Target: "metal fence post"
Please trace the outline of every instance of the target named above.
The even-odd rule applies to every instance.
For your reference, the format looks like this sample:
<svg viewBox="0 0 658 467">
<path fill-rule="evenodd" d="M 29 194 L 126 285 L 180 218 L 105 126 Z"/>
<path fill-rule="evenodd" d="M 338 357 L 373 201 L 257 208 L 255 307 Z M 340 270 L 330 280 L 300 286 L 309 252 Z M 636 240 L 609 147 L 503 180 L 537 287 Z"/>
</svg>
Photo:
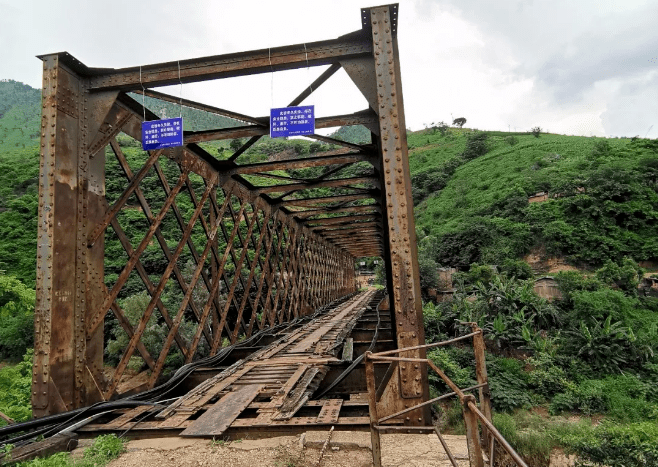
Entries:
<svg viewBox="0 0 658 467">
<path fill-rule="evenodd" d="M 369 410 L 372 448 L 373 463 L 375 467 L 381 467 L 381 455 L 380 434 L 377 427 L 379 418 L 378 417 L 376 403 L 376 386 L 373 361 L 369 357 L 372 353 L 367 351 L 364 359 L 365 365 L 365 370 L 368 393 Z"/>
<path fill-rule="evenodd" d="M 475 403 L 475 396 L 468 394 L 463 396 L 462 403 L 463 414 L 465 423 L 470 466 L 473 467 L 484 467 L 484 461 L 480 444 L 478 429 L 478 418 L 476 413 L 470 409 L 468 405 L 469 401 Z"/>
<path fill-rule="evenodd" d="M 485 356 L 485 345 L 482 330 L 477 327 L 474 323 L 471 330 L 478 333 L 473 336 L 473 341 L 476 370 L 477 383 L 486 385 L 479 388 L 479 397 L 480 409 L 488 420 L 492 422 L 492 416 L 490 396 L 490 390 L 488 384 L 488 380 Z M 482 446 L 489 446 L 490 441 L 488 429 L 482 426 Z"/>
</svg>

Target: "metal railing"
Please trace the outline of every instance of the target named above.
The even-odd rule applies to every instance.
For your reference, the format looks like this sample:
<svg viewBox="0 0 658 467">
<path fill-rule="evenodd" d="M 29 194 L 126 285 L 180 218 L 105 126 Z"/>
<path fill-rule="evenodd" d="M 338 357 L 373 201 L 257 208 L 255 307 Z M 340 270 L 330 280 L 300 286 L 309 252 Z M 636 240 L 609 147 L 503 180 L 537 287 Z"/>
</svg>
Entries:
<svg viewBox="0 0 658 467">
<path fill-rule="evenodd" d="M 440 342 L 377 353 L 365 352 L 365 368 L 368 393 L 373 462 L 375 467 L 381 467 L 381 452 L 380 433 L 385 432 L 420 432 L 435 431 L 449 459 L 454 467 L 459 466 L 438 428 L 430 427 L 385 425 L 401 416 L 444 399 L 457 396 L 461 403 L 466 430 L 469 461 L 471 467 L 485 467 L 483 447 L 488 449 L 488 466 L 494 466 L 495 445 L 497 441 L 519 467 L 528 466 L 492 424 L 492 418 L 490 396 L 485 357 L 485 345 L 482 330 L 474 323 L 465 323 L 471 326 L 472 332 L 463 336 Z M 403 362 L 423 365 L 423 372 L 426 364 L 441 378 L 452 391 L 424 402 L 382 417 L 378 415 L 377 401 L 383 390 L 376 386 L 374 365 L 379 362 L 397 365 Z M 451 344 L 473 337 L 477 385 L 461 389 L 438 367 L 431 360 L 424 358 L 393 356 L 405 353 L 414 353 L 419 356 L 419 351 Z M 478 389 L 479 408 L 475 395 L 466 393 Z"/>
</svg>

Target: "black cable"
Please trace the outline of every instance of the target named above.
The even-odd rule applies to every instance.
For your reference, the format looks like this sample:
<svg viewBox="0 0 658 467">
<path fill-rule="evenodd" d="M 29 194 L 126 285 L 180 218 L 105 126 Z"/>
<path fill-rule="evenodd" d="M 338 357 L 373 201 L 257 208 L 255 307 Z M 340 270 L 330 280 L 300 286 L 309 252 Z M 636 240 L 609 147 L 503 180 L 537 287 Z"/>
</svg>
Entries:
<svg viewBox="0 0 658 467">
<path fill-rule="evenodd" d="M 181 366 L 168 381 L 157 387 L 150 390 L 114 401 L 98 402 L 90 406 L 9 425 L 0 428 L 0 437 L 33 429 L 33 431 L 0 442 L 0 446 L 22 442 L 26 439 L 41 435 L 48 436 L 52 433 L 56 433 L 66 428 L 82 418 L 104 411 L 125 408 L 130 408 L 142 405 L 158 405 L 156 402 L 175 389 L 193 372 L 199 367 L 215 367 L 220 365 L 230 354 L 234 349 L 250 345 L 268 336 L 274 335 L 288 327 L 299 325 L 317 318 L 321 314 L 351 298 L 356 293 L 351 293 L 319 308 L 311 315 L 297 318 L 293 320 L 263 329 L 245 340 L 222 349 L 214 355 Z"/>
</svg>

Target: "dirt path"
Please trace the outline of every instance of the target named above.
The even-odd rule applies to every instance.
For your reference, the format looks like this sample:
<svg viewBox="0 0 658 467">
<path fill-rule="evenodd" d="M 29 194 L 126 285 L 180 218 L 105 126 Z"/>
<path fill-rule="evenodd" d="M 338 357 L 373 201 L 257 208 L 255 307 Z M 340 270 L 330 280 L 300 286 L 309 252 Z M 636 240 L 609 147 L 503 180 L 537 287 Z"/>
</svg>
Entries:
<svg viewBox="0 0 658 467">
<path fill-rule="evenodd" d="M 161 438 L 130 441 L 125 454 L 111 463 L 108 467 L 131 467 L 137 465 L 147 467 L 201 466 L 236 467 L 307 467 L 316 466 L 320 455 L 321 447 L 328 434 L 324 432 L 309 432 L 300 436 L 287 436 L 254 440 L 248 439 L 225 442 L 216 442 L 193 438 Z M 435 435 L 382 435 L 382 460 L 385 467 L 411 466 L 416 467 L 448 467 L 450 464 Z M 331 442 L 320 463 L 321 467 L 368 467 L 372 465 L 370 446 L 370 434 L 366 432 L 334 432 Z M 464 437 L 447 435 L 447 441 L 462 467 L 468 466 L 466 445 Z"/>
<path fill-rule="evenodd" d="M 314 431 L 298 436 L 285 436 L 270 438 L 227 441 L 213 441 L 196 438 L 158 438 L 129 441 L 127 451 L 118 459 L 110 463 L 108 467 L 201 467 L 205 466 L 222 467 L 317 467 L 321 449 L 327 437 L 327 433 Z M 452 467 L 435 435 L 382 435 L 382 467 Z M 371 467 L 370 433 L 366 432 L 335 431 L 320 463 L 319 467 Z M 443 435 L 450 449 L 461 467 L 469 467 L 465 436 Z M 573 467 L 574 459 L 555 452 L 551 457 L 551 467 Z M 92 440 L 83 440 L 76 451 L 80 452 Z"/>
</svg>

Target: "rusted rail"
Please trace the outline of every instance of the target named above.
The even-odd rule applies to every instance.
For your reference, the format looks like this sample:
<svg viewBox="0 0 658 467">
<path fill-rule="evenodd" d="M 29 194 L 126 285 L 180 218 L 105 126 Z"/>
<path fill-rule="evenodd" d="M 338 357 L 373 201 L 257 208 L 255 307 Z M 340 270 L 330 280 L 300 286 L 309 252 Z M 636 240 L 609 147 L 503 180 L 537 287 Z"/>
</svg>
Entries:
<svg viewBox="0 0 658 467">
<path fill-rule="evenodd" d="M 487 447 L 489 451 L 488 465 L 494 465 L 494 443 L 497 441 L 519 467 L 527 467 L 526 463 L 496 429 L 492 422 L 491 407 L 485 357 L 483 331 L 474 323 L 466 323 L 471 325 L 473 332 L 457 338 L 435 343 L 375 353 L 367 352 L 365 356 L 373 461 L 375 467 L 381 467 L 381 448 L 380 433 L 400 429 L 386 424 L 396 421 L 420 408 L 450 397 L 457 396 L 461 403 L 466 430 L 470 467 L 484 467 L 485 462 L 481 446 Z M 382 416 L 382 412 L 391 410 L 378 400 L 374 364 L 386 362 L 395 365 L 409 364 L 420 365 L 426 372 L 426 366 L 432 369 L 452 391 L 451 392 L 422 403 L 410 406 L 397 412 Z M 392 356 L 451 344 L 473 338 L 476 372 L 478 384 L 467 388 L 461 389 L 438 367 L 429 358 L 397 357 Z M 437 427 L 432 427 L 453 466 L 459 467 Z M 479 408 L 475 396 L 466 392 L 477 390 L 479 394 Z M 482 424 L 482 439 L 480 439 L 478 422 Z"/>
</svg>

